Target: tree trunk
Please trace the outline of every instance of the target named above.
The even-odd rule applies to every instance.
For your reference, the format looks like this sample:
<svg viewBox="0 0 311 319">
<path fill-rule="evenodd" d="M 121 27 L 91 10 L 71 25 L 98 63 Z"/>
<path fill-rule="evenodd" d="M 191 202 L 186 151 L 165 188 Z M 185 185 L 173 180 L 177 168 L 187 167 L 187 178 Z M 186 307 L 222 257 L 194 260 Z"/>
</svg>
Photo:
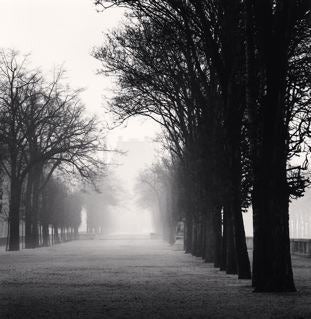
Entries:
<svg viewBox="0 0 311 319">
<path fill-rule="evenodd" d="M 193 224 L 193 234 L 192 247 L 191 252 L 193 256 L 198 257 L 202 257 L 201 241 L 200 232 L 200 224 L 198 220 L 196 220 Z"/>
<path fill-rule="evenodd" d="M 228 159 L 226 173 L 226 181 L 227 185 L 226 194 L 226 205 L 228 215 L 232 223 L 232 229 L 234 238 L 235 256 L 237 264 L 237 271 L 239 279 L 251 279 L 251 272 L 249 259 L 246 242 L 244 226 L 241 205 L 242 170 L 241 157 L 241 142 L 242 138 L 241 134 L 242 128 L 242 119 L 244 107 L 240 106 L 243 104 L 241 84 L 233 83 L 228 83 L 225 98 L 225 119 L 224 123 L 225 127 L 225 142 L 226 150 L 225 152 Z M 231 81 L 234 81 L 235 77 L 232 77 Z"/>
<path fill-rule="evenodd" d="M 234 240 L 234 236 L 232 218 L 232 212 L 229 207 L 225 207 L 224 212 L 226 227 L 225 226 L 226 236 L 225 235 L 226 243 L 226 262 L 225 269 L 227 274 L 237 274 L 237 269 L 236 252 Z"/>
<path fill-rule="evenodd" d="M 252 156 L 254 180 L 253 201 L 254 240 L 253 261 L 253 285 L 257 292 L 295 291 L 290 252 L 289 227 L 288 222 L 289 216 L 288 212 L 289 194 L 286 169 L 288 150 L 288 128 L 285 123 L 285 117 L 288 111 L 285 101 L 289 53 L 294 26 L 298 17 L 297 13 L 298 3 L 290 1 L 271 3 L 258 1 L 246 1 L 247 18 L 246 23 L 247 39 L 246 43 L 247 73 L 248 80 L 247 87 L 248 109 L 250 125 L 250 137 L 252 149 Z M 256 85 L 257 81 L 264 89 L 260 90 Z M 274 18 L 266 20 L 267 15 Z"/>
<path fill-rule="evenodd" d="M 8 250 L 11 251 L 15 251 L 20 249 L 20 242 L 19 225 L 20 219 L 19 212 L 20 208 L 21 192 L 21 187 L 20 182 L 17 178 L 13 177 L 11 179 L 10 192 L 9 215 L 9 237 Z"/>
<path fill-rule="evenodd" d="M 40 183 L 42 172 L 42 164 L 34 166 L 34 171 L 33 189 L 32 200 L 33 198 L 32 205 L 32 222 L 33 242 L 33 246 L 34 248 L 39 247 L 40 238 L 39 237 L 39 219 L 38 221 L 39 213 L 39 203 L 40 187 Z"/>
<path fill-rule="evenodd" d="M 221 267 L 222 246 L 222 208 L 220 205 L 215 208 L 214 223 L 215 239 L 214 258 L 214 267 L 217 268 Z"/>
<path fill-rule="evenodd" d="M 44 223 L 42 227 L 42 232 L 43 242 L 43 246 L 46 247 L 50 246 L 49 229 L 49 225 L 45 223 Z"/>
<path fill-rule="evenodd" d="M 192 244 L 193 238 L 192 240 L 193 234 L 193 225 L 192 227 L 193 221 L 193 217 L 189 216 L 189 211 L 186 216 L 185 226 L 185 253 L 191 253 L 192 251 Z"/>
<path fill-rule="evenodd" d="M 233 222 L 233 227 L 235 246 L 236 251 L 237 267 L 238 279 L 251 279 L 251 271 L 249 258 L 247 249 L 245 232 L 242 213 L 241 206 L 241 179 L 242 174 L 241 163 L 241 154 L 238 145 L 236 145 L 233 156 L 232 178 L 233 182 L 232 193 L 232 200 L 230 204 L 231 205 Z"/>
<path fill-rule="evenodd" d="M 288 212 L 288 202 L 286 178 L 285 175 L 283 181 L 270 175 L 268 181 L 268 185 L 262 180 L 260 184 L 259 180 L 254 187 L 254 199 L 253 203 L 254 225 L 253 279 L 253 285 L 256 292 L 275 291 L 295 291 L 291 261 L 290 251 L 289 228 L 288 221 L 289 217 Z"/>
<path fill-rule="evenodd" d="M 258 292 L 273 291 L 295 291 L 291 261 L 290 251 L 289 228 L 289 215 L 288 211 L 289 199 L 289 195 L 286 172 L 286 152 L 282 128 L 283 123 L 277 123 L 276 120 L 271 123 L 271 119 L 266 118 L 264 127 L 265 131 L 263 143 L 261 151 L 262 159 L 257 165 L 255 176 L 253 199 L 254 242 L 253 263 L 253 285 Z"/>
<path fill-rule="evenodd" d="M 195 256 L 196 250 L 196 241 L 197 237 L 196 228 L 196 221 L 195 219 L 192 223 L 192 233 L 191 250 L 191 254 Z"/>
<path fill-rule="evenodd" d="M 54 225 L 53 227 L 54 231 L 54 243 L 57 244 L 60 242 L 59 234 L 58 229 L 58 227 Z"/>
<path fill-rule="evenodd" d="M 30 170 L 30 171 L 27 177 L 27 182 L 25 198 L 25 247 L 26 249 L 31 248 L 33 248 L 33 242 L 32 221 L 32 207 L 33 179 L 33 170 Z"/>
<path fill-rule="evenodd" d="M 205 262 L 206 258 L 207 250 L 207 218 L 206 214 L 204 214 L 202 220 L 202 239 L 201 237 L 202 245 L 202 258 Z"/>
<path fill-rule="evenodd" d="M 203 256 L 202 243 L 202 235 L 203 237 L 202 228 L 202 218 L 201 216 L 197 222 L 196 227 L 197 231 L 196 242 L 195 248 L 196 246 L 195 256 L 197 257 L 201 257 Z"/>
<path fill-rule="evenodd" d="M 215 260 L 215 233 L 213 215 L 213 211 L 210 209 L 205 219 L 206 228 L 205 233 L 205 262 L 208 262 L 213 263 Z"/>
<path fill-rule="evenodd" d="M 74 239 L 77 240 L 79 239 L 79 236 L 78 227 L 74 227 Z"/>
<path fill-rule="evenodd" d="M 220 270 L 225 271 L 226 269 L 226 263 L 227 263 L 226 259 L 227 253 L 226 255 L 227 247 L 227 225 L 228 223 L 226 221 L 225 210 L 223 207 L 222 218 L 222 232 L 221 251 L 221 257 L 220 266 Z"/>
</svg>

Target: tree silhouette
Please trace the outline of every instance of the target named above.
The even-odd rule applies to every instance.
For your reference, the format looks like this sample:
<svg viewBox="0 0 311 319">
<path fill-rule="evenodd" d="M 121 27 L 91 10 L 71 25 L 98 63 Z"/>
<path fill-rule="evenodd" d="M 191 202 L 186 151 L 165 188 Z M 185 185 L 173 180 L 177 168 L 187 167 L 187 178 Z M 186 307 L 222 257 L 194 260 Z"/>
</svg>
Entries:
<svg viewBox="0 0 311 319">
<path fill-rule="evenodd" d="M 309 21 L 310 5 L 304 1 L 293 1 L 286 4 L 282 1 L 203 1 L 199 0 L 179 1 L 172 0 L 136 1 L 127 0 L 106 2 L 98 0 L 95 5 L 105 8 L 115 5 L 128 7 L 131 21 L 121 32 L 116 32 L 111 35 L 105 48 L 97 50 L 95 57 L 104 62 L 104 70 L 115 74 L 119 77 L 120 93 L 111 107 L 122 118 L 137 115 L 149 116 L 163 125 L 170 150 L 179 157 L 183 165 L 188 193 L 189 211 L 186 215 L 186 251 L 213 261 L 218 252 L 209 256 L 204 253 L 207 243 L 222 240 L 220 267 L 230 273 L 238 272 L 240 278 L 249 278 L 250 273 L 241 210 L 252 202 L 254 221 L 253 285 L 256 291 L 293 291 L 294 287 L 289 250 L 288 209 L 289 197 L 300 197 L 309 181 L 305 173 L 308 164 L 309 118 L 309 61 L 310 25 Z M 298 164 L 293 163 L 293 157 L 302 156 L 306 159 Z M 222 231 L 218 223 L 223 218 Z"/>
<path fill-rule="evenodd" d="M 45 81 L 39 71 L 28 71 L 27 66 L 27 58 L 22 58 L 15 52 L 2 52 L 0 64 L 1 80 L 0 100 L 1 98 L 0 112 L 3 125 L 0 130 L 1 141 L 3 146 L 7 149 L 7 155 L 1 162 L 2 167 L 9 177 L 10 181 L 9 237 L 9 250 L 19 250 L 19 235 L 20 205 L 24 181 L 27 179 L 25 216 L 26 224 L 26 247 L 37 247 L 39 243 L 38 221 L 39 207 L 39 196 L 42 188 L 56 169 L 61 170 L 66 173 L 78 173 L 81 177 L 92 181 L 104 168 L 104 163 L 96 157 L 97 153 L 104 150 L 95 118 L 87 118 L 84 114 L 84 108 L 79 99 L 79 91 L 73 91 L 61 84 L 61 72 L 57 73 L 55 78 L 50 82 Z"/>
</svg>

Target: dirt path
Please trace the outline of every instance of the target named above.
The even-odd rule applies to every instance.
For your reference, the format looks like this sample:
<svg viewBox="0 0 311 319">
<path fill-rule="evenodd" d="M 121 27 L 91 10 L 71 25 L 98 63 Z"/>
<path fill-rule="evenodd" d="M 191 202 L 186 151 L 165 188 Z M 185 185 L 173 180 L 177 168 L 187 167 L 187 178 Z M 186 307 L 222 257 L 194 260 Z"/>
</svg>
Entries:
<svg viewBox="0 0 311 319">
<path fill-rule="evenodd" d="M 298 292 L 290 294 L 253 294 L 249 281 L 238 281 L 235 276 L 229 276 L 215 269 L 209 264 L 205 264 L 199 259 L 174 250 L 164 243 L 154 240 L 91 240 L 67 243 L 52 247 L 11 253 L 0 252 L 0 318 L 111 318 L 234 318 L 311 318 L 311 259 L 294 258 L 295 275 Z"/>
</svg>

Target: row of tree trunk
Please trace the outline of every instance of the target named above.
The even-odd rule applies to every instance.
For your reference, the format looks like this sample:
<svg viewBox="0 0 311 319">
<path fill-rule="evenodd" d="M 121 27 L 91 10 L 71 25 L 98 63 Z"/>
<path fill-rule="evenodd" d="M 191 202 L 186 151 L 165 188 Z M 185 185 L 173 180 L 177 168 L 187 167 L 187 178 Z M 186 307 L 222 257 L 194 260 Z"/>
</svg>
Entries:
<svg viewBox="0 0 311 319">
<path fill-rule="evenodd" d="M 115 5 L 128 7 L 135 18 L 135 23 L 128 21 L 122 31 L 112 33 L 105 47 L 97 50 L 95 57 L 103 62 L 103 73 L 118 74 L 120 91 L 112 104 L 112 110 L 124 120 L 133 115 L 146 115 L 161 123 L 164 129 L 166 145 L 171 154 L 173 165 L 178 167 L 178 174 L 172 197 L 179 196 L 181 202 L 175 208 L 185 220 L 186 226 L 185 246 L 186 251 L 212 262 L 229 273 L 238 273 L 239 278 L 251 278 L 242 215 L 242 210 L 252 204 L 254 227 L 254 238 L 252 283 L 255 291 L 295 291 L 289 245 L 288 207 L 291 194 L 302 193 L 306 184 L 300 173 L 307 165 L 298 166 L 293 176 L 290 170 L 292 154 L 301 156 L 301 149 L 310 150 L 310 97 L 303 92 L 310 92 L 310 80 L 304 74 L 310 60 L 310 1 L 232 0 L 192 0 L 182 1 L 168 0 L 138 1 L 119 0 L 112 1 Z M 104 1 L 98 0 L 96 4 L 105 7 Z"/>
<path fill-rule="evenodd" d="M 23 231 L 19 241 L 19 245 L 23 248 L 30 248 L 47 247 L 64 242 L 71 241 L 79 239 L 79 233 L 77 227 L 63 227 L 53 226 L 45 224 L 46 225 L 37 225 L 38 230 L 37 231 L 38 237 L 37 244 L 33 246 L 33 241 L 29 240 Z M 10 236 L 9 235 L 10 229 L 8 228 L 7 240 L 6 249 L 10 248 L 9 247 L 9 240 Z"/>
</svg>

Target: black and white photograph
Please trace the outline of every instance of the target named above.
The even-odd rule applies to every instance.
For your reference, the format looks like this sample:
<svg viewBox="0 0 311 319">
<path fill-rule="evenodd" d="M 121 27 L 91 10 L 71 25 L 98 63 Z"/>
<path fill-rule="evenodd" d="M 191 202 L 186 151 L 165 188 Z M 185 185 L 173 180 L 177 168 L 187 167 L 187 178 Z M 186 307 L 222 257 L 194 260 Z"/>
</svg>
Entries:
<svg viewBox="0 0 311 319">
<path fill-rule="evenodd" d="M 295 319 L 311 319 L 311 0 L 0 0 L 0 151 L 0 319 Z"/>
</svg>

